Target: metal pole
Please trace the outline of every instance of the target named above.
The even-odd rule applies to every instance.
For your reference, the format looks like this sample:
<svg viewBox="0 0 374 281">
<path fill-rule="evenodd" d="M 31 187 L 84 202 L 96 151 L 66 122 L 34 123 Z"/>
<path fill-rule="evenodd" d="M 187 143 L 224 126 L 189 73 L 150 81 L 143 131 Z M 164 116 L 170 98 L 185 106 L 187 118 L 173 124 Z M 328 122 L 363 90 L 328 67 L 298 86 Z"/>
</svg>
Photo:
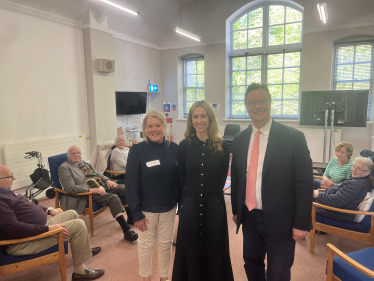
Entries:
<svg viewBox="0 0 374 281">
<path fill-rule="evenodd" d="M 333 137 L 334 123 L 334 116 L 335 102 L 333 102 L 331 106 L 331 123 L 330 134 L 330 138 L 329 155 L 329 162 L 331 159 L 331 155 L 333 150 L 332 146 L 333 142 L 332 141 Z"/>
<path fill-rule="evenodd" d="M 328 108 L 326 108 L 325 113 L 325 121 L 324 136 L 324 140 L 323 153 L 322 168 L 325 168 L 326 164 L 325 163 L 326 152 L 327 136 L 327 131 L 328 123 L 327 125 L 328 119 Z"/>
</svg>

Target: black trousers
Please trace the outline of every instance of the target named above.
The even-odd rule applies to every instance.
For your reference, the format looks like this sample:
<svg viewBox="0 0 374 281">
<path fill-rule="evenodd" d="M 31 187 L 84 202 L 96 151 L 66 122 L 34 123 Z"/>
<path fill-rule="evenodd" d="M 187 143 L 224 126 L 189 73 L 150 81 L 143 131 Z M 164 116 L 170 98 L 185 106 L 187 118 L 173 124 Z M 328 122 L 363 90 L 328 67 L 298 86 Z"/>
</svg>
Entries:
<svg viewBox="0 0 374 281">
<path fill-rule="evenodd" d="M 291 281 L 291 275 L 290 271 L 294 261 L 295 243 L 290 234 L 290 239 L 281 243 L 278 241 L 273 241 L 269 236 L 264 222 L 263 211 L 256 209 L 249 211 L 245 205 L 242 222 L 243 238 L 243 250 L 244 266 L 247 277 L 249 281 Z M 264 261 L 267 253 L 267 270 L 265 274 L 265 265 Z"/>
</svg>

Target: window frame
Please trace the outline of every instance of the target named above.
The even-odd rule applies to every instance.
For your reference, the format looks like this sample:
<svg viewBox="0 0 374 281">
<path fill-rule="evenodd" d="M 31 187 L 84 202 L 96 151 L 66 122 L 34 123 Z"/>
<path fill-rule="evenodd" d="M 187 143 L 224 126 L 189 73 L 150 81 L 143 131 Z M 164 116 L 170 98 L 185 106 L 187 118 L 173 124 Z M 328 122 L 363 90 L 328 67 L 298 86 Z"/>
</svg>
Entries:
<svg viewBox="0 0 374 281">
<path fill-rule="evenodd" d="M 257 4 L 250 7 L 231 20 L 229 24 L 229 30 L 230 34 L 229 39 L 230 44 L 229 53 L 229 73 L 228 110 L 228 119 L 250 119 L 247 112 L 243 115 L 235 115 L 232 113 L 233 109 L 233 65 L 233 58 L 237 57 L 261 55 L 261 83 L 266 83 L 267 79 L 267 69 L 268 71 L 267 59 L 268 55 L 283 53 L 296 52 L 302 53 L 304 18 L 304 10 L 298 6 L 287 2 L 271 1 Z M 278 5 L 291 8 L 298 11 L 302 14 L 301 21 L 301 42 L 299 43 L 286 44 L 273 46 L 268 46 L 269 38 L 269 14 L 270 6 L 274 5 Z M 248 48 L 244 49 L 234 50 L 234 23 L 244 15 L 262 7 L 263 8 L 262 43 L 262 47 Z M 272 118 L 283 119 L 299 119 L 300 111 L 300 91 L 301 69 L 302 62 L 300 54 L 300 63 L 299 87 L 298 110 L 298 115 L 287 116 L 271 114 Z M 286 27 L 286 21 L 282 25 Z M 282 77 L 282 82 L 284 78 Z"/>
</svg>

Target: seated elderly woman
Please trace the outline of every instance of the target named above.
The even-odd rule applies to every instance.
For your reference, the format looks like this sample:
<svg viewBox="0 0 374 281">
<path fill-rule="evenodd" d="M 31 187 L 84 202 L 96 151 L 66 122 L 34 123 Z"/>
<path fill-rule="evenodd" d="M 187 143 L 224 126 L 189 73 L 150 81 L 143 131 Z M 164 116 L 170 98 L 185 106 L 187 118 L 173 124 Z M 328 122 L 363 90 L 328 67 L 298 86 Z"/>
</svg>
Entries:
<svg viewBox="0 0 374 281">
<path fill-rule="evenodd" d="M 336 185 L 343 180 L 349 178 L 351 175 L 351 166 L 354 164 L 351 158 L 353 151 L 353 147 L 351 143 L 347 142 L 342 142 L 337 144 L 335 148 L 335 152 L 336 156 L 331 159 L 322 177 L 323 181 L 322 182 L 318 180 L 314 180 L 314 189 L 318 189 L 322 186 L 331 187 Z"/>
<path fill-rule="evenodd" d="M 113 167 L 113 171 L 121 172 L 125 172 L 126 170 L 127 161 L 129 150 L 126 146 L 125 147 L 126 143 L 124 135 L 118 135 L 115 140 L 115 146 L 116 146 L 113 150 L 111 154 L 111 160 Z M 114 174 L 115 179 L 123 179 L 125 178 L 125 174 Z"/>
<path fill-rule="evenodd" d="M 351 167 L 352 173 L 352 177 L 344 180 L 332 187 L 327 187 L 325 192 L 318 190 L 314 190 L 314 198 L 316 198 L 316 202 L 325 205 L 337 208 L 351 210 L 358 210 L 359 205 L 363 201 L 367 194 L 367 192 L 372 192 L 374 180 L 370 175 L 370 173 L 373 169 L 373 162 L 370 158 L 356 157 L 353 166 Z M 321 208 L 317 208 L 316 212 L 320 215 L 341 221 L 348 222 L 352 222 L 355 216 L 354 214 L 349 214 L 328 210 Z"/>
</svg>

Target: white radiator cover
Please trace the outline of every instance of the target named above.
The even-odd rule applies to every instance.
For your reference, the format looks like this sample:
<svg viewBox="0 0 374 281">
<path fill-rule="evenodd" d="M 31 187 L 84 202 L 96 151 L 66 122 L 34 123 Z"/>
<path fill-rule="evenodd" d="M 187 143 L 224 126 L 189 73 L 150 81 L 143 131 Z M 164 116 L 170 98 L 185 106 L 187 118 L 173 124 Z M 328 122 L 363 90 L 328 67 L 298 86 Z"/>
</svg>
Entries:
<svg viewBox="0 0 374 281">
<path fill-rule="evenodd" d="M 45 159 L 44 164 L 46 169 L 49 170 L 48 157 L 64 153 L 66 153 L 69 147 L 75 145 L 81 149 L 82 153 L 82 159 L 86 159 L 86 149 L 85 134 L 72 136 L 48 139 L 31 141 L 19 143 L 4 144 L 5 165 L 9 167 L 13 173 L 16 179 L 13 184 L 12 189 L 18 189 L 32 184 L 30 176 L 37 167 L 38 162 L 37 158 L 29 159 L 24 158 L 26 152 L 35 151 L 40 152 Z"/>
</svg>

